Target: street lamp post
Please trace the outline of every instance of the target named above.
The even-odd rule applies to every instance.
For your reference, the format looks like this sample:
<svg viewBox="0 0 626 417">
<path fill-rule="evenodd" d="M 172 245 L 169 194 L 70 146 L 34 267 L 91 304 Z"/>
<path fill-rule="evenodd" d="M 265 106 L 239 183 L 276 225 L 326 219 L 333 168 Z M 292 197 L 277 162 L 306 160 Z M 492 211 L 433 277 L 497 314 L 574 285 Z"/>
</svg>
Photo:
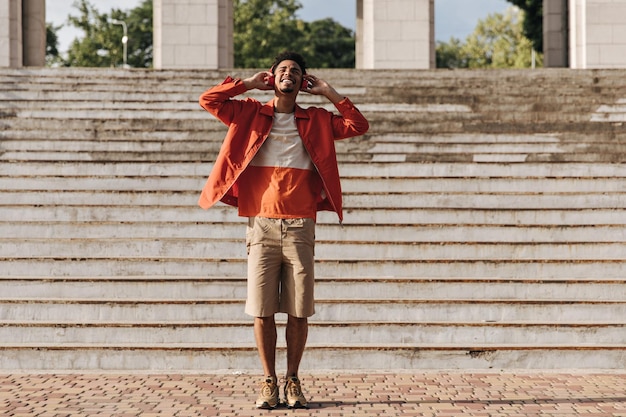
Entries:
<svg viewBox="0 0 626 417">
<path fill-rule="evenodd" d="M 122 39 L 123 47 L 123 67 L 125 68 L 129 68 L 129 65 L 127 63 L 127 44 L 128 40 L 127 31 L 127 26 L 125 22 L 125 21 L 118 20 L 116 19 L 112 19 L 110 23 L 120 25 L 123 27 L 123 35 Z"/>
</svg>

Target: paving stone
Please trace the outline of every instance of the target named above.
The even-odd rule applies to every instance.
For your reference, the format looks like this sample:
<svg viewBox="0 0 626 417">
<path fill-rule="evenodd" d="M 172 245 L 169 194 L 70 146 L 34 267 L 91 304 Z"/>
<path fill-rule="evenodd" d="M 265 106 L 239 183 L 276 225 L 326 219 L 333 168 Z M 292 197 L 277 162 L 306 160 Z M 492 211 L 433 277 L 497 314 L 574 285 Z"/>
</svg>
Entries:
<svg viewBox="0 0 626 417">
<path fill-rule="evenodd" d="M 514 372 L 479 372 L 433 371 L 402 373 L 306 373 L 301 375 L 303 389 L 309 400 L 309 410 L 290 410 L 279 408 L 273 411 L 256 410 L 253 405 L 260 376 L 253 374 L 89 374 L 83 373 L 61 374 L 0 374 L 0 413 L 4 416 L 28 417 L 87 416 L 129 417 L 254 416 L 362 416 L 495 416 L 626 416 L 626 372 L 549 372 L 539 370 Z"/>
</svg>

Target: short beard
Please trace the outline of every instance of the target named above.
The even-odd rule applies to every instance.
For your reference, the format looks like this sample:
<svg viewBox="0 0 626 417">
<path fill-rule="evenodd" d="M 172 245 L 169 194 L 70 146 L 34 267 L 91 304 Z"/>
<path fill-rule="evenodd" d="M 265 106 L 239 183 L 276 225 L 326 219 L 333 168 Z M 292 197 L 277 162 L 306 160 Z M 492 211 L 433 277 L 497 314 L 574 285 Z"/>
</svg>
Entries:
<svg viewBox="0 0 626 417">
<path fill-rule="evenodd" d="M 295 90 L 294 89 L 293 87 L 287 87 L 279 90 L 283 93 L 291 93 Z"/>
</svg>

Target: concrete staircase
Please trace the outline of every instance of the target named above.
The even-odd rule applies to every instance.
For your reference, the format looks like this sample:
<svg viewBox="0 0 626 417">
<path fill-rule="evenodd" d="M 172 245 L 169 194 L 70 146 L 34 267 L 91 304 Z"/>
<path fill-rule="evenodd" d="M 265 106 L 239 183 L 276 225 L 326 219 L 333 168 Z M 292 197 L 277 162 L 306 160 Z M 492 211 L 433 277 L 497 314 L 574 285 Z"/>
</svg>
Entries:
<svg viewBox="0 0 626 417">
<path fill-rule="evenodd" d="M 345 220 L 342 228 L 332 213 L 322 213 L 317 229 L 317 314 L 313 317 L 303 369 L 556 368 L 625 368 L 626 356 L 626 70 L 391 71 L 315 70 L 360 106 L 372 124 L 368 135 L 337 143 L 344 192 Z M 233 208 L 220 206 L 205 212 L 195 205 L 226 128 L 197 105 L 198 94 L 224 78 L 228 72 L 73 69 L 1 69 L 0 78 L 0 370 L 260 370 L 249 318 L 242 313 L 245 294 L 245 227 Z M 331 107 L 321 98 L 302 94 L 301 104 Z M 249 94 L 264 101 L 271 96 L 258 90 Z M 232 75 L 249 75 L 252 71 L 237 70 Z"/>
</svg>

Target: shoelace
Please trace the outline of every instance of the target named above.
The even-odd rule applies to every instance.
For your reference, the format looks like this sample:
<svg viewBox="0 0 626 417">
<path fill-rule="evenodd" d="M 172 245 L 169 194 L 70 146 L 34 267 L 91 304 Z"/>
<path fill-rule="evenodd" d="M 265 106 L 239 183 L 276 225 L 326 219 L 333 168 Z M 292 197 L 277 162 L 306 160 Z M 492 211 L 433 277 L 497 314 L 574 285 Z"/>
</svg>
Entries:
<svg viewBox="0 0 626 417">
<path fill-rule="evenodd" d="M 289 392 L 289 394 L 296 397 L 301 395 L 301 390 L 300 385 L 298 380 L 288 379 L 287 382 L 287 389 Z"/>
<path fill-rule="evenodd" d="M 272 387 L 273 383 L 274 382 L 269 379 L 265 379 L 267 380 L 260 382 L 261 391 L 264 396 L 269 396 L 273 393 Z"/>
</svg>

